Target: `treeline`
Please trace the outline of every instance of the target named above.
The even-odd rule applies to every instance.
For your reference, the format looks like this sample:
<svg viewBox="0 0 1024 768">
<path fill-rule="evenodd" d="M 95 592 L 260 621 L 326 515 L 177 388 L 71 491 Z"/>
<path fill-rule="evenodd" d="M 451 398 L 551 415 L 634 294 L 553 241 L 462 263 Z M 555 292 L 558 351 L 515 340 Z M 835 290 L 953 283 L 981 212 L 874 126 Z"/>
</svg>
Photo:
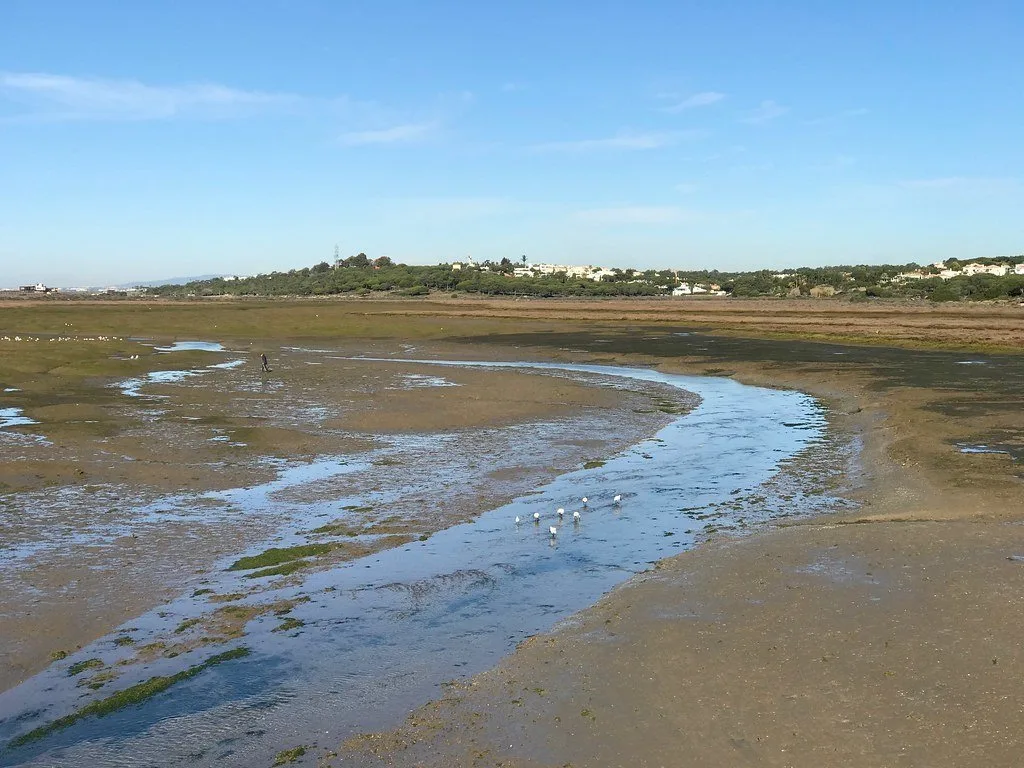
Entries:
<svg viewBox="0 0 1024 768">
<path fill-rule="evenodd" d="M 940 279 L 938 267 L 921 267 L 917 264 L 889 265 L 853 265 L 744 272 L 615 269 L 599 281 L 569 277 L 563 273 L 518 277 L 512 276 L 512 262 L 505 260 L 455 268 L 448 264 L 425 266 L 396 264 L 386 257 L 371 259 L 362 253 L 331 265 L 324 261 L 311 267 L 242 278 L 217 278 L 180 285 L 165 285 L 147 289 L 151 295 L 180 297 L 203 296 L 297 296 L 387 293 L 410 296 L 426 295 L 433 292 L 545 297 L 568 296 L 649 296 L 668 295 L 681 284 L 739 297 L 778 296 L 845 296 L 853 300 L 896 297 L 922 298 L 934 301 L 1006 299 L 1024 297 L 1024 275 L 999 276 L 984 274 Z M 971 263 L 992 264 L 1024 264 L 1024 256 L 1001 259 L 975 259 Z M 906 273 L 924 273 L 926 277 L 914 279 L 900 278 Z M 963 265 L 951 259 L 944 267 L 959 270 Z"/>
</svg>

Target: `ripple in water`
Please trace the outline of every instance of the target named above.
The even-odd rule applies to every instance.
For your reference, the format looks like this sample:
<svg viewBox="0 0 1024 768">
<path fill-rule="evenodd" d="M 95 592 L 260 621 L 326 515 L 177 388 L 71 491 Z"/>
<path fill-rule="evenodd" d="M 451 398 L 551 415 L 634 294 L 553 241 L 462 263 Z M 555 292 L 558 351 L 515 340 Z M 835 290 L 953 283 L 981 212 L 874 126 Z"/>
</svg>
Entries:
<svg viewBox="0 0 1024 768">
<path fill-rule="evenodd" d="M 528 495 L 429 538 L 308 576 L 303 586 L 263 594 L 263 600 L 293 597 L 300 592 L 314 598 L 289 614 L 305 623 L 297 633 L 272 632 L 279 622 L 270 616 L 251 622 L 246 642 L 253 655 L 215 667 L 134 708 L 80 723 L 8 756 L 26 765 L 250 765 L 264 763 L 280 749 L 298 744 L 333 746 L 354 732 L 392 727 L 413 708 L 437 696 L 441 682 L 486 670 L 529 635 L 546 631 L 657 560 L 693 545 L 705 532 L 742 527 L 774 517 L 825 510 L 836 502 L 823 492 L 826 477 L 849 458 L 825 442 L 826 419 L 815 401 L 802 393 L 744 386 L 730 379 L 677 376 L 641 369 L 504 363 L 495 367 L 531 367 L 659 382 L 698 394 L 699 405 L 646 441 L 608 460 L 602 467 L 566 473 Z M 5 741 L 82 705 L 78 693 L 60 670 L 51 670 L 0 696 L 0 739 Z M 164 660 L 136 675 L 166 674 L 202 659 Z M 797 456 L 812 456 L 804 476 L 780 471 Z M 396 360 L 454 366 L 465 363 Z M 558 506 L 567 510 L 564 522 L 554 514 Z M 579 525 L 571 523 L 573 510 L 582 513 Z M 557 537 L 548 536 L 548 525 L 558 526 Z M 88 657 L 89 648 L 67 661 Z M 131 623 L 145 627 L 147 616 Z"/>
</svg>

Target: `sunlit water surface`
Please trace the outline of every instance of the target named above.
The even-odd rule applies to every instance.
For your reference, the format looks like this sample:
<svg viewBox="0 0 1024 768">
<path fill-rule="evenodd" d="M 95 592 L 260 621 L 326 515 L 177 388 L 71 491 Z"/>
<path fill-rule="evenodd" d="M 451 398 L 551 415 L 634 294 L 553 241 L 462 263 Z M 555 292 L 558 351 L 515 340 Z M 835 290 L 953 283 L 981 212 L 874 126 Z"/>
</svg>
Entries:
<svg viewBox="0 0 1024 768">
<path fill-rule="evenodd" d="M 305 624 L 296 632 L 273 632 L 279 621 L 271 616 L 252 622 L 244 642 L 252 655 L 214 667 L 143 703 L 101 718 L 89 718 L 21 749 L 0 752 L 0 764 L 51 766 L 268 765 L 276 751 L 299 744 L 332 747 L 353 733 L 394 726 L 413 708 L 438 695 L 442 683 L 490 668 L 524 638 L 551 628 L 656 561 L 693 545 L 699 536 L 715 528 L 735 529 L 780 516 L 824 511 L 839 502 L 821 492 L 827 480 L 843 470 L 850 457 L 826 440 L 826 417 L 813 399 L 801 393 L 744 386 L 729 379 L 672 375 L 649 370 L 585 365 L 392 361 L 440 366 L 525 367 L 653 381 L 698 394 L 699 405 L 651 438 L 596 467 L 562 475 L 531 493 L 421 541 L 309 575 L 303 585 L 260 595 L 263 600 L 306 594 L 313 598 L 290 613 Z M 0 696 L 0 744 L 111 692 L 82 693 L 61 665 L 56 666 Z M 198 652 L 176 659 L 161 659 L 124 677 L 120 687 L 154 675 L 171 674 L 205 658 Z M 266 488 L 222 492 L 257 506 L 272 503 L 269 492 L 289 481 L 285 475 Z M 137 633 L 166 627 L 156 610 L 130 623 Z M 89 659 L 111 644 L 100 640 L 66 660 Z M 189 596 L 162 611 L 187 612 Z M 573 511 L 582 513 L 579 525 L 571 521 Z M 310 518 L 324 515 L 312 504 Z"/>
</svg>

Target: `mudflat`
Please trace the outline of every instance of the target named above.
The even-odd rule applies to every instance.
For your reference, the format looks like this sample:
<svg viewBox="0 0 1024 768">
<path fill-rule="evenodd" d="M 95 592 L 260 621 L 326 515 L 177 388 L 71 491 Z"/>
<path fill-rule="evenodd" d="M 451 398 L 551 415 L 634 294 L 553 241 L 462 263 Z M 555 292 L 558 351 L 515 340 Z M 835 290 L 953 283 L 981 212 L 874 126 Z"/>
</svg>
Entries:
<svg viewBox="0 0 1024 768">
<path fill-rule="evenodd" d="M 422 536 L 466 520 L 531 488 L 547 478 L 630 445 L 657 430 L 671 418 L 656 406 L 664 396 L 641 388 L 612 390 L 575 379 L 518 371 L 452 370 L 429 376 L 418 366 L 349 358 L 410 356 L 417 350 L 391 342 L 346 342 L 325 351 L 292 339 L 259 345 L 273 360 L 270 373 L 260 372 L 259 354 L 244 340 L 225 340 L 223 351 L 159 352 L 159 346 L 174 339 L 130 340 L 92 336 L 64 341 L 28 334 L 4 344 L 4 401 L 30 421 L 0 431 L 0 554 L 6 562 L 0 587 L 0 690 L 14 685 L 69 652 L 107 634 L 126 621 L 200 584 L 217 563 L 275 534 L 282 521 L 271 514 L 231 514 L 216 492 L 270 484 L 283 468 L 372 459 L 359 478 L 359 489 L 371 493 L 398 488 L 386 505 L 337 511 L 348 521 L 336 530 L 324 519 L 325 533 L 371 536 L 373 544 L 330 545 L 311 567 L 323 568 Z M 210 600 L 210 619 L 190 638 L 176 637 L 167 654 L 238 638 L 245 623 L 225 629 L 217 624 L 218 600 Z M 343 479 L 308 483 L 288 497 L 303 503 L 351 494 Z M 446 446 L 442 453 L 403 437 L 433 435 Z M 545 432 L 544 450 L 521 450 L 533 432 Z M 444 489 L 444 504 L 432 503 L 423 489 L 433 485 Z M 185 379 L 147 378 L 151 372 L 187 372 Z M 121 668 L 101 671 L 105 682 Z"/>
<path fill-rule="evenodd" d="M 295 383 L 259 407 L 266 424 L 247 421 L 261 395 L 202 394 L 217 419 L 193 444 L 219 435 L 253 446 L 251 456 L 309 456 L 360 450 L 371 433 L 440 429 L 450 420 L 465 430 L 488 428 L 487 444 L 510 425 L 582 417 L 626 426 L 622 442 L 652 431 L 665 413 L 644 413 L 657 393 L 615 392 L 523 373 L 444 372 L 479 397 L 475 409 L 441 402 L 441 388 L 389 390 L 386 377 L 368 389 L 362 406 L 351 393 L 374 364 L 339 361 L 330 373 L 303 349 L 323 348 L 372 356 L 547 360 L 644 365 L 810 392 L 827 406 L 833 436 L 860 444 L 860 464 L 845 478 L 851 509 L 816 519 L 791 521 L 741 534 L 717 533 L 691 552 L 665 560 L 560 628 L 525 643 L 496 669 L 453 687 L 394 731 L 320 745 L 314 757 L 326 765 L 793 765 L 1017 765 L 1021 748 L 1019 627 L 1022 621 L 1024 488 L 1019 461 L 1024 451 L 1024 361 L 1021 308 L 1014 305 L 852 305 L 842 302 L 527 302 L 448 299 L 434 302 L 314 301 L 78 304 L 44 302 L 3 309 L 4 328 L 42 336 L 81 323 L 75 334 L 123 332 L 157 339 L 216 338 L 235 352 L 267 350 L 313 372 L 309 391 Z M 113 396 L 134 346 L 47 366 L 6 345 L 4 382 L 26 415 L 42 422 L 64 388 Z M 614 444 L 580 443 L 519 473 L 519 464 L 472 473 L 467 499 L 453 518 L 433 519 L 419 534 L 481 511 L 471 494 L 511 476 L 527 488 L 545 473 L 615 449 Z M 260 481 L 264 466 L 239 461 L 234 480 L 219 470 L 184 478 L 176 467 L 153 473 L 157 492 L 189 483 L 211 488 Z M 334 424 L 320 412 L 311 430 L 281 402 L 321 406 L 310 390 L 346 414 Z M 94 445 L 72 410 L 51 412 L 51 424 L 67 417 L 70 446 Z M 9 490 L 30 493 L 52 476 L 10 475 Z M 139 606 L 124 605 L 91 632 L 159 600 L 156 587 Z M 118 478 L 118 462 L 95 461 L 82 468 L 103 477 Z M 248 540 L 240 537 L 194 563 L 199 570 Z M 70 605 L 60 582 L 52 587 L 54 611 Z M 109 435 L 132 447 L 116 414 Z M 38 668 L 46 658 L 26 652 L 23 670 Z M 397 383 L 423 371 L 388 368 Z M 145 472 L 126 481 L 130 488 L 146 489 Z M 80 398 L 73 401 L 96 410 L 114 406 Z M 385 462 L 377 482 L 394 482 Z M 251 364 L 226 376 L 252 375 Z"/>
<path fill-rule="evenodd" d="M 1023 671 L 1017 630 L 1024 615 L 1024 539 L 1020 523 L 1024 517 L 1024 357 L 756 339 L 681 331 L 660 334 L 647 325 L 643 330 L 519 334 L 508 343 L 594 360 L 657 365 L 666 370 L 728 375 L 748 383 L 802 389 L 827 403 L 834 433 L 861 443 L 860 465 L 849 479 L 850 510 L 815 519 L 768 526 L 750 536 L 720 535 L 636 578 L 563 627 L 526 643 L 504 663 L 413 714 L 401 729 L 348 740 L 338 764 L 377 765 L 632 766 L 776 765 L 781 766 L 1018 765 L 1023 740 L 1016 726 L 1024 697 L 1015 682 Z"/>
</svg>

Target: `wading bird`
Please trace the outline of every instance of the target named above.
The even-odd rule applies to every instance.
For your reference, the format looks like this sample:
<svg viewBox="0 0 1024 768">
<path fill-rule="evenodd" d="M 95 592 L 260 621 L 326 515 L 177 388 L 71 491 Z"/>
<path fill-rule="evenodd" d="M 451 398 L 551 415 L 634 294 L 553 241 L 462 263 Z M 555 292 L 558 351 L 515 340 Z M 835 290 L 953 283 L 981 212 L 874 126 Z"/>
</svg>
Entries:
<svg viewBox="0 0 1024 768">
<path fill-rule="evenodd" d="M 565 512 L 564 508 L 557 508 L 557 513 L 560 519 L 564 516 L 564 512 Z"/>
<path fill-rule="evenodd" d="M 557 534 L 557 528 L 554 526 L 550 526 L 549 531 L 551 538 L 555 538 Z"/>
<path fill-rule="evenodd" d="M 620 504 L 621 500 L 621 494 L 617 494 L 613 497 L 613 501 L 616 505 Z"/>
<path fill-rule="evenodd" d="M 515 521 L 514 521 L 516 525 L 519 525 L 521 521 L 520 517 L 518 515 L 515 517 Z"/>
<path fill-rule="evenodd" d="M 540 512 L 536 512 L 533 514 L 533 518 L 535 523 L 539 523 L 540 519 Z"/>
<path fill-rule="evenodd" d="M 573 519 L 574 523 L 579 523 L 581 519 L 581 516 L 578 510 L 573 512 Z"/>
<path fill-rule="evenodd" d="M 586 507 L 588 502 L 588 497 L 584 496 L 583 498 L 582 496 L 582 503 L 584 507 Z"/>
</svg>

